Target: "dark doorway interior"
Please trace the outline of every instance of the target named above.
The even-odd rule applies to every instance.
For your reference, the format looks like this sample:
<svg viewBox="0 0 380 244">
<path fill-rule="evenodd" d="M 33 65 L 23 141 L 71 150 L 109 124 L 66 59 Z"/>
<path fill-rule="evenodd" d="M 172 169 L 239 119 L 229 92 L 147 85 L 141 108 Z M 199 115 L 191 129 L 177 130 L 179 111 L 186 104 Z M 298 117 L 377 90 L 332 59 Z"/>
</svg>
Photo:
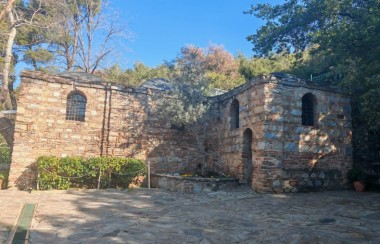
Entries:
<svg viewBox="0 0 380 244">
<path fill-rule="evenodd" d="M 243 148 L 242 153 L 243 169 L 244 179 L 243 179 L 246 184 L 250 186 L 252 185 L 252 173 L 253 169 L 252 164 L 252 138 L 253 134 L 251 128 L 250 130 L 249 128 L 244 131 L 243 136 Z"/>
</svg>

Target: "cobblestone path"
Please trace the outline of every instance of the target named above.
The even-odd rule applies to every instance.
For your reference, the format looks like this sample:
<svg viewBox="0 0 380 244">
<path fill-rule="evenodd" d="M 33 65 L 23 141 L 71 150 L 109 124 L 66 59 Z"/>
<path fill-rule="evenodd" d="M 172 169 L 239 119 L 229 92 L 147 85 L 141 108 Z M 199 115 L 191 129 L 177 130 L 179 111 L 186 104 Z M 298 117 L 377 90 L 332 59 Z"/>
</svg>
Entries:
<svg viewBox="0 0 380 244">
<path fill-rule="evenodd" d="M 333 192 L 284 194 L 258 194 L 246 189 L 197 194 L 188 194 L 168 192 L 156 189 L 138 189 L 133 191 L 105 190 L 52 191 L 37 192 L 0 191 L 0 243 L 5 243 L 22 207 L 26 203 L 36 203 L 37 207 L 30 232 L 29 243 L 227 243 L 380 243 L 380 193 Z"/>
</svg>

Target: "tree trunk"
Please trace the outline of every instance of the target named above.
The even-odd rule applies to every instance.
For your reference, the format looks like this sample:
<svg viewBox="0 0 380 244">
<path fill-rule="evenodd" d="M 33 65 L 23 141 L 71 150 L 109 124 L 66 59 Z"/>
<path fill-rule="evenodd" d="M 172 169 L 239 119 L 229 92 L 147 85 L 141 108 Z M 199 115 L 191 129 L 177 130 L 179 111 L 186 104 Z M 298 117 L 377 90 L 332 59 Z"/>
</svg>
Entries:
<svg viewBox="0 0 380 244">
<path fill-rule="evenodd" d="M 74 28 L 73 46 L 70 54 L 69 47 L 68 48 L 68 53 L 66 57 L 67 57 L 67 69 L 68 71 L 72 71 L 74 67 L 74 64 L 77 53 L 78 45 L 79 26 L 80 25 L 76 22 L 74 22 L 75 27 Z M 74 19 L 73 21 L 75 21 Z"/>
<path fill-rule="evenodd" d="M 3 101 L 4 105 L 3 108 L 6 109 L 15 109 L 15 107 L 13 103 L 12 102 L 12 97 L 11 92 L 13 92 L 13 80 L 9 80 L 9 75 L 11 66 L 12 58 L 12 50 L 14 42 L 17 32 L 17 30 L 15 26 L 15 20 L 12 12 L 9 8 L 8 13 L 9 18 L 11 25 L 11 29 L 9 35 L 8 33 L 8 38 L 5 50 L 4 63 L 4 65 L 2 73 L 2 89 Z M 11 89 L 8 88 L 11 87 Z"/>
<path fill-rule="evenodd" d="M 199 130 L 200 125 L 196 124 L 197 125 L 193 125 L 192 130 L 193 134 L 195 137 L 199 151 L 201 152 L 202 163 L 201 174 L 202 176 L 206 176 L 207 170 L 206 154 L 205 149 L 205 144 L 200 137 L 199 132 L 200 128 Z"/>
<path fill-rule="evenodd" d="M 7 13 L 7 10 L 8 12 L 10 8 L 11 9 L 13 4 L 15 0 L 9 0 L 6 5 L 0 13 L 0 20 L 1 20 L 3 16 Z"/>
</svg>

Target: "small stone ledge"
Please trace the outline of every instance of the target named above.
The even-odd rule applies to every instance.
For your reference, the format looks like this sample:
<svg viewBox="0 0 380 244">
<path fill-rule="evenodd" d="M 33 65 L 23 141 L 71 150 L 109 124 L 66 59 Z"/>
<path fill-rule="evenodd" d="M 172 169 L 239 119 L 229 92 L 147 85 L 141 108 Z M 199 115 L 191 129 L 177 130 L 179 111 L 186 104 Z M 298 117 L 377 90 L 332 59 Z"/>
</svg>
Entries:
<svg viewBox="0 0 380 244">
<path fill-rule="evenodd" d="M 128 93 L 135 93 L 148 94 L 148 88 L 142 87 L 131 87 L 120 84 L 116 84 L 104 82 L 95 82 L 95 83 L 90 80 L 81 79 L 77 80 L 71 77 L 62 76 L 56 75 L 52 75 L 39 71 L 30 71 L 26 70 L 21 72 L 21 78 L 27 78 L 30 80 L 23 80 L 23 82 L 30 82 L 37 83 L 42 81 L 50 83 L 57 84 L 71 85 L 75 84 L 75 86 L 80 87 L 99 89 L 103 90 L 106 89 Z"/>
<path fill-rule="evenodd" d="M 177 176 L 165 174 L 151 174 L 151 183 L 152 187 L 164 189 L 164 190 L 181 192 L 190 193 L 196 193 L 216 191 L 220 190 L 229 189 L 237 187 L 239 183 L 239 179 L 235 178 L 212 178 L 190 177 Z"/>
</svg>

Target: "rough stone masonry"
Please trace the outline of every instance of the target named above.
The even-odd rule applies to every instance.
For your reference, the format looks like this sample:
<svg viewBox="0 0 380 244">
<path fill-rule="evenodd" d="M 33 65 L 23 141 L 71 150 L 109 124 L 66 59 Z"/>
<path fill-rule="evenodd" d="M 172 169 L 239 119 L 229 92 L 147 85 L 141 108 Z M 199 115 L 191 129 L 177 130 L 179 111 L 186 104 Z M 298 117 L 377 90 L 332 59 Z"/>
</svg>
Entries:
<svg viewBox="0 0 380 244">
<path fill-rule="evenodd" d="M 286 74 L 274 73 L 269 75 L 258 77 L 226 93 L 209 98 L 212 105 L 208 115 L 207 134 L 203 135 L 206 139 L 207 163 L 210 170 L 221 172 L 248 184 L 256 191 L 293 192 L 343 188 L 345 181 L 345 176 L 352 163 L 351 124 L 351 111 L 349 96 L 334 88 L 322 87 Z M 71 155 L 92 156 L 119 156 L 139 158 L 151 162 L 153 173 L 174 173 L 199 167 L 201 155 L 198 149 L 196 140 L 190 131 L 171 127 L 169 123 L 158 119 L 153 113 L 154 101 L 167 87 L 159 80 L 160 86 L 152 82 L 137 88 L 109 84 L 94 76 L 75 72 L 60 74 L 55 76 L 33 71 L 23 71 L 22 76 L 15 129 L 12 162 L 10 169 L 9 186 L 23 189 L 34 187 L 36 174 L 35 165 L 37 157 L 45 155 L 53 155 L 62 157 Z M 72 94 L 79 94 L 86 100 L 82 121 L 67 119 L 68 99 Z"/>
</svg>

